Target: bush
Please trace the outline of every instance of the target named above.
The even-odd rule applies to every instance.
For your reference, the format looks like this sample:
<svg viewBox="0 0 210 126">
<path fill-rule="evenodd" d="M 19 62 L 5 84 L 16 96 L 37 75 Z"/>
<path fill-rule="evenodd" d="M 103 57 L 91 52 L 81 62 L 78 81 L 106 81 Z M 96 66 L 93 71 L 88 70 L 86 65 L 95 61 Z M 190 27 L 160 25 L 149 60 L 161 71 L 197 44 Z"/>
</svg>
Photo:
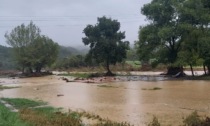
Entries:
<svg viewBox="0 0 210 126">
<path fill-rule="evenodd" d="M 149 123 L 148 126 L 160 126 L 160 124 L 157 117 L 153 116 L 153 118 L 152 122 Z"/>
</svg>

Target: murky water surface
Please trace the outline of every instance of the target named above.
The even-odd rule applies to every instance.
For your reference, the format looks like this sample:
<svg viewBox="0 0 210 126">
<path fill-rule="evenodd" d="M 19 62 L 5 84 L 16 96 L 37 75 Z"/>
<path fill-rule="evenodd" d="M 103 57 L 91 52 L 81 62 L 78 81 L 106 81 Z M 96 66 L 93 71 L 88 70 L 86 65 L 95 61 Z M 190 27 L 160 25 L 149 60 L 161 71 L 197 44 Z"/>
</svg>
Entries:
<svg viewBox="0 0 210 126">
<path fill-rule="evenodd" d="M 93 113 L 97 114 L 104 118 L 108 118 L 115 121 L 127 121 L 139 126 L 144 125 L 152 119 L 153 115 L 157 116 L 163 125 L 169 125 L 167 124 L 177 125 L 182 124 L 183 117 L 187 115 L 196 110 L 201 114 L 210 116 L 210 81 L 138 81 L 118 82 L 114 82 L 99 84 L 90 84 L 75 82 L 71 82 L 67 83 L 59 78 L 61 77 L 56 76 L 46 76 L 48 77 L 32 78 L 16 79 L 0 78 L 0 84 L 10 86 L 22 86 L 21 88 L 11 89 L 0 91 L 0 97 L 16 97 L 36 99 L 47 101 L 51 105 L 57 107 L 62 107 L 66 109 L 79 110 L 84 110 Z M 162 88 L 159 90 L 148 90 L 152 88 L 157 87 Z M 100 85 L 108 85 L 106 86 L 98 86 Z M 57 96 L 60 94 L 65 96 Z"/>
</svg>

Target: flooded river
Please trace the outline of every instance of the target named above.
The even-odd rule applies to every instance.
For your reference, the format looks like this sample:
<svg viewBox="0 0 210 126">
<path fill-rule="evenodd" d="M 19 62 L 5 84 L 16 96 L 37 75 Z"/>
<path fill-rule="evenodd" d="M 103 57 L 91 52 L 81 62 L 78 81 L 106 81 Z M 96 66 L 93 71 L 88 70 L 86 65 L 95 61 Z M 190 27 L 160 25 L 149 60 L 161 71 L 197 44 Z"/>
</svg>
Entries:
<svg viewBox="0 0 210 126">
<path fill-rule="evenodd" d="M 45 77 L 17 79 L 0 78 L 0 84 L 10 86 L 21 86 L 21 88 L 10 89 L 6 90 L 0 91 L 0 97 L 10 97 L 14 98 L 18 97 L 42 100 L 47 102 L 51 105 L 57 107 L 62 107 L 66 109 L 79 110 L 84 110 L 91 113 L 97 114 L 104 118 L 108 118 L 115 121 L 126 121 L 136 125 L 140 126 L 144 125 L 152 119 L 153 115 L 157 116 L 160 122 L 164 125 L 172 124 L 173 125 L 177 125 L 182 124 L 183 117 L 191 113 L 196 110 L 202 115 L 206 115 L 210 116 L 210 81 L 138 81 L 116 82 L 112 82 L 100 84 L 83 83 L 75 82 L 71 82 L 67 83 L 59 78 L 61 78 L 57 76 L 49 76 Z M 150 90 L 155 87 L 162 88 L 159 90 Z M 64 96 L 57 96 L 62 95 Z"/>
</svg>

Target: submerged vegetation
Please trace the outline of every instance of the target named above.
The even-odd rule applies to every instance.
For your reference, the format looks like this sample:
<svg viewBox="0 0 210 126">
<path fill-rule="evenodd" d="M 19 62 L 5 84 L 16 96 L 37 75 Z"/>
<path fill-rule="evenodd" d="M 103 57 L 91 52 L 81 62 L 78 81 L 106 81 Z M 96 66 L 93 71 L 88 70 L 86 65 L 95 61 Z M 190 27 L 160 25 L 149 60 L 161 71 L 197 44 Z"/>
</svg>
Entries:
<svg viewBox="0 0 210 126">
<path fill-rule="evenodd" d="M 52 107 L 48 107 L 42 106 L 44 107 L 38 107 L 41 105 L 45 104 L 44 102 L 36 101 L 25 99 L 16 98 L 12 99 L 8 98 L 2 98 L 1 100 L 5 101 L 10 104 L 14 106 L 15 108 L 20 110 L 16 113 L 12 112 L 1 103 L 0 104 L 0 126 L 79 126 L 88 125 L 83 123 L 82 119 L 85 118 L 93 120 L 95 120 L 99 123 L 91 124 L 91 126 L 131 126 L 130 124 L 125 122 L 119 123 L 111 121 L 107 119 L 102 119 L 100 116 L 92 114 L 85 112 L 78 112 L 69 110 L 69 111 L 65 113 L 60 110 L 62 109 L 57 109 Z"/>
<path fill-rule="evenodd" d="M 114 86 L 109 85 L 97 85 L 98 87 L 109 88 L 119 88 Z"/>
<path fill-rule="evenodd" d="M 152 88 L 142 88 L 142 90 L 159 90 L 163 89 L 159 87 L 156 87 Z"/>
<path fill-rule="evenodd" d="M 0 102 L 0 126 L 62 126 L 82 126 L 86 125 L 95 126 L 133 126 L 129 123 L 125 122 L 118 123 L 110 120 L 101 118 L 99 115 L 90 114 L 90 113 L 83 111 L 84 112 L 73 111 L 69 110 L 68 112 L 62 112 L 62 109 L 58 108 L 54 108 L 49 106 L 45 106 L 39 107 L 41 105 L 45 104 L 44 102 L 36 101 L 25 99 L 15 99 L 3 98 L 5 99 L 0 99 L 12 105 L 17 109 L 20 111 L 16 112 L 11 112 L 9 108 L 5 107 L 5 105 L 4 104 Z M 208 117 L 203 118 L 199 116 L 197 112 L 196 111 L 191 114 L 185 118 L 184 118 L 182 126 L 209 126 L 210 124 L 210 118 Z M 151 122 L 148 123 L 147 126 L 161 126 L 161 122 L 159 122 L 158 118 L 154 116 Z M 83 120 L 84 118 L 92 120 L 96 120 L 96 123 L 90 124 L 84 124 Z M 25 107 L 20 107 L 23 106 Z"/>
<path fill-rule="evenodd" d="M 19 86 L 6 86 L 0 85 L 0 90 L 8 89 L 19 88 L 21 87 Z"/>
<path fill-rule="evenodd" d="M 27 99 L 21 98 L 1 98 L 2 100 L 7 102 L 7 103 L 11 105 L 17 109 L 21 109 L 26 108 L 39 106 L 44 105 L 46 105 L 46 103 L 41 101 L 35 101 Z"/>
</svg>

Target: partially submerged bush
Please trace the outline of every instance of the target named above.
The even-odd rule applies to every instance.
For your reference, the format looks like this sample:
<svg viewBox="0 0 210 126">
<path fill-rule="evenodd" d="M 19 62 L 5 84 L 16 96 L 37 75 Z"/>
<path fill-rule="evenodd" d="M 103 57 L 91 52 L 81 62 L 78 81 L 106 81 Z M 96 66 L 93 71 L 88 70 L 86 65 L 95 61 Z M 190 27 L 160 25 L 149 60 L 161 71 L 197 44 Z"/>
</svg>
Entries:
<svg viewBox="0 0 210 126">
<path fill-rule="evenodd" d="M 194 112 L 184 119 L 183 124 L 184 122 L 184 126 L 210 126 L 210 118 L 208 117 L 207 117 L 204 119 L 200 118 L 196 111 L 194 111 Z"/>
<path fill-rule="evenodd" d="M 200 125 L 202 121 L 199 117 L 196 111 L 194 112 L 184 119 L 183 124 L 184 122 L 184 126 L 200 126 Z"/>
<path fill-rule="evenodd" d="M 161 126 L 159 122 L 157 117 L 153 116 L 153 118 L 152 122 L 149 123 L 148 126 Z"/>
</svg>

